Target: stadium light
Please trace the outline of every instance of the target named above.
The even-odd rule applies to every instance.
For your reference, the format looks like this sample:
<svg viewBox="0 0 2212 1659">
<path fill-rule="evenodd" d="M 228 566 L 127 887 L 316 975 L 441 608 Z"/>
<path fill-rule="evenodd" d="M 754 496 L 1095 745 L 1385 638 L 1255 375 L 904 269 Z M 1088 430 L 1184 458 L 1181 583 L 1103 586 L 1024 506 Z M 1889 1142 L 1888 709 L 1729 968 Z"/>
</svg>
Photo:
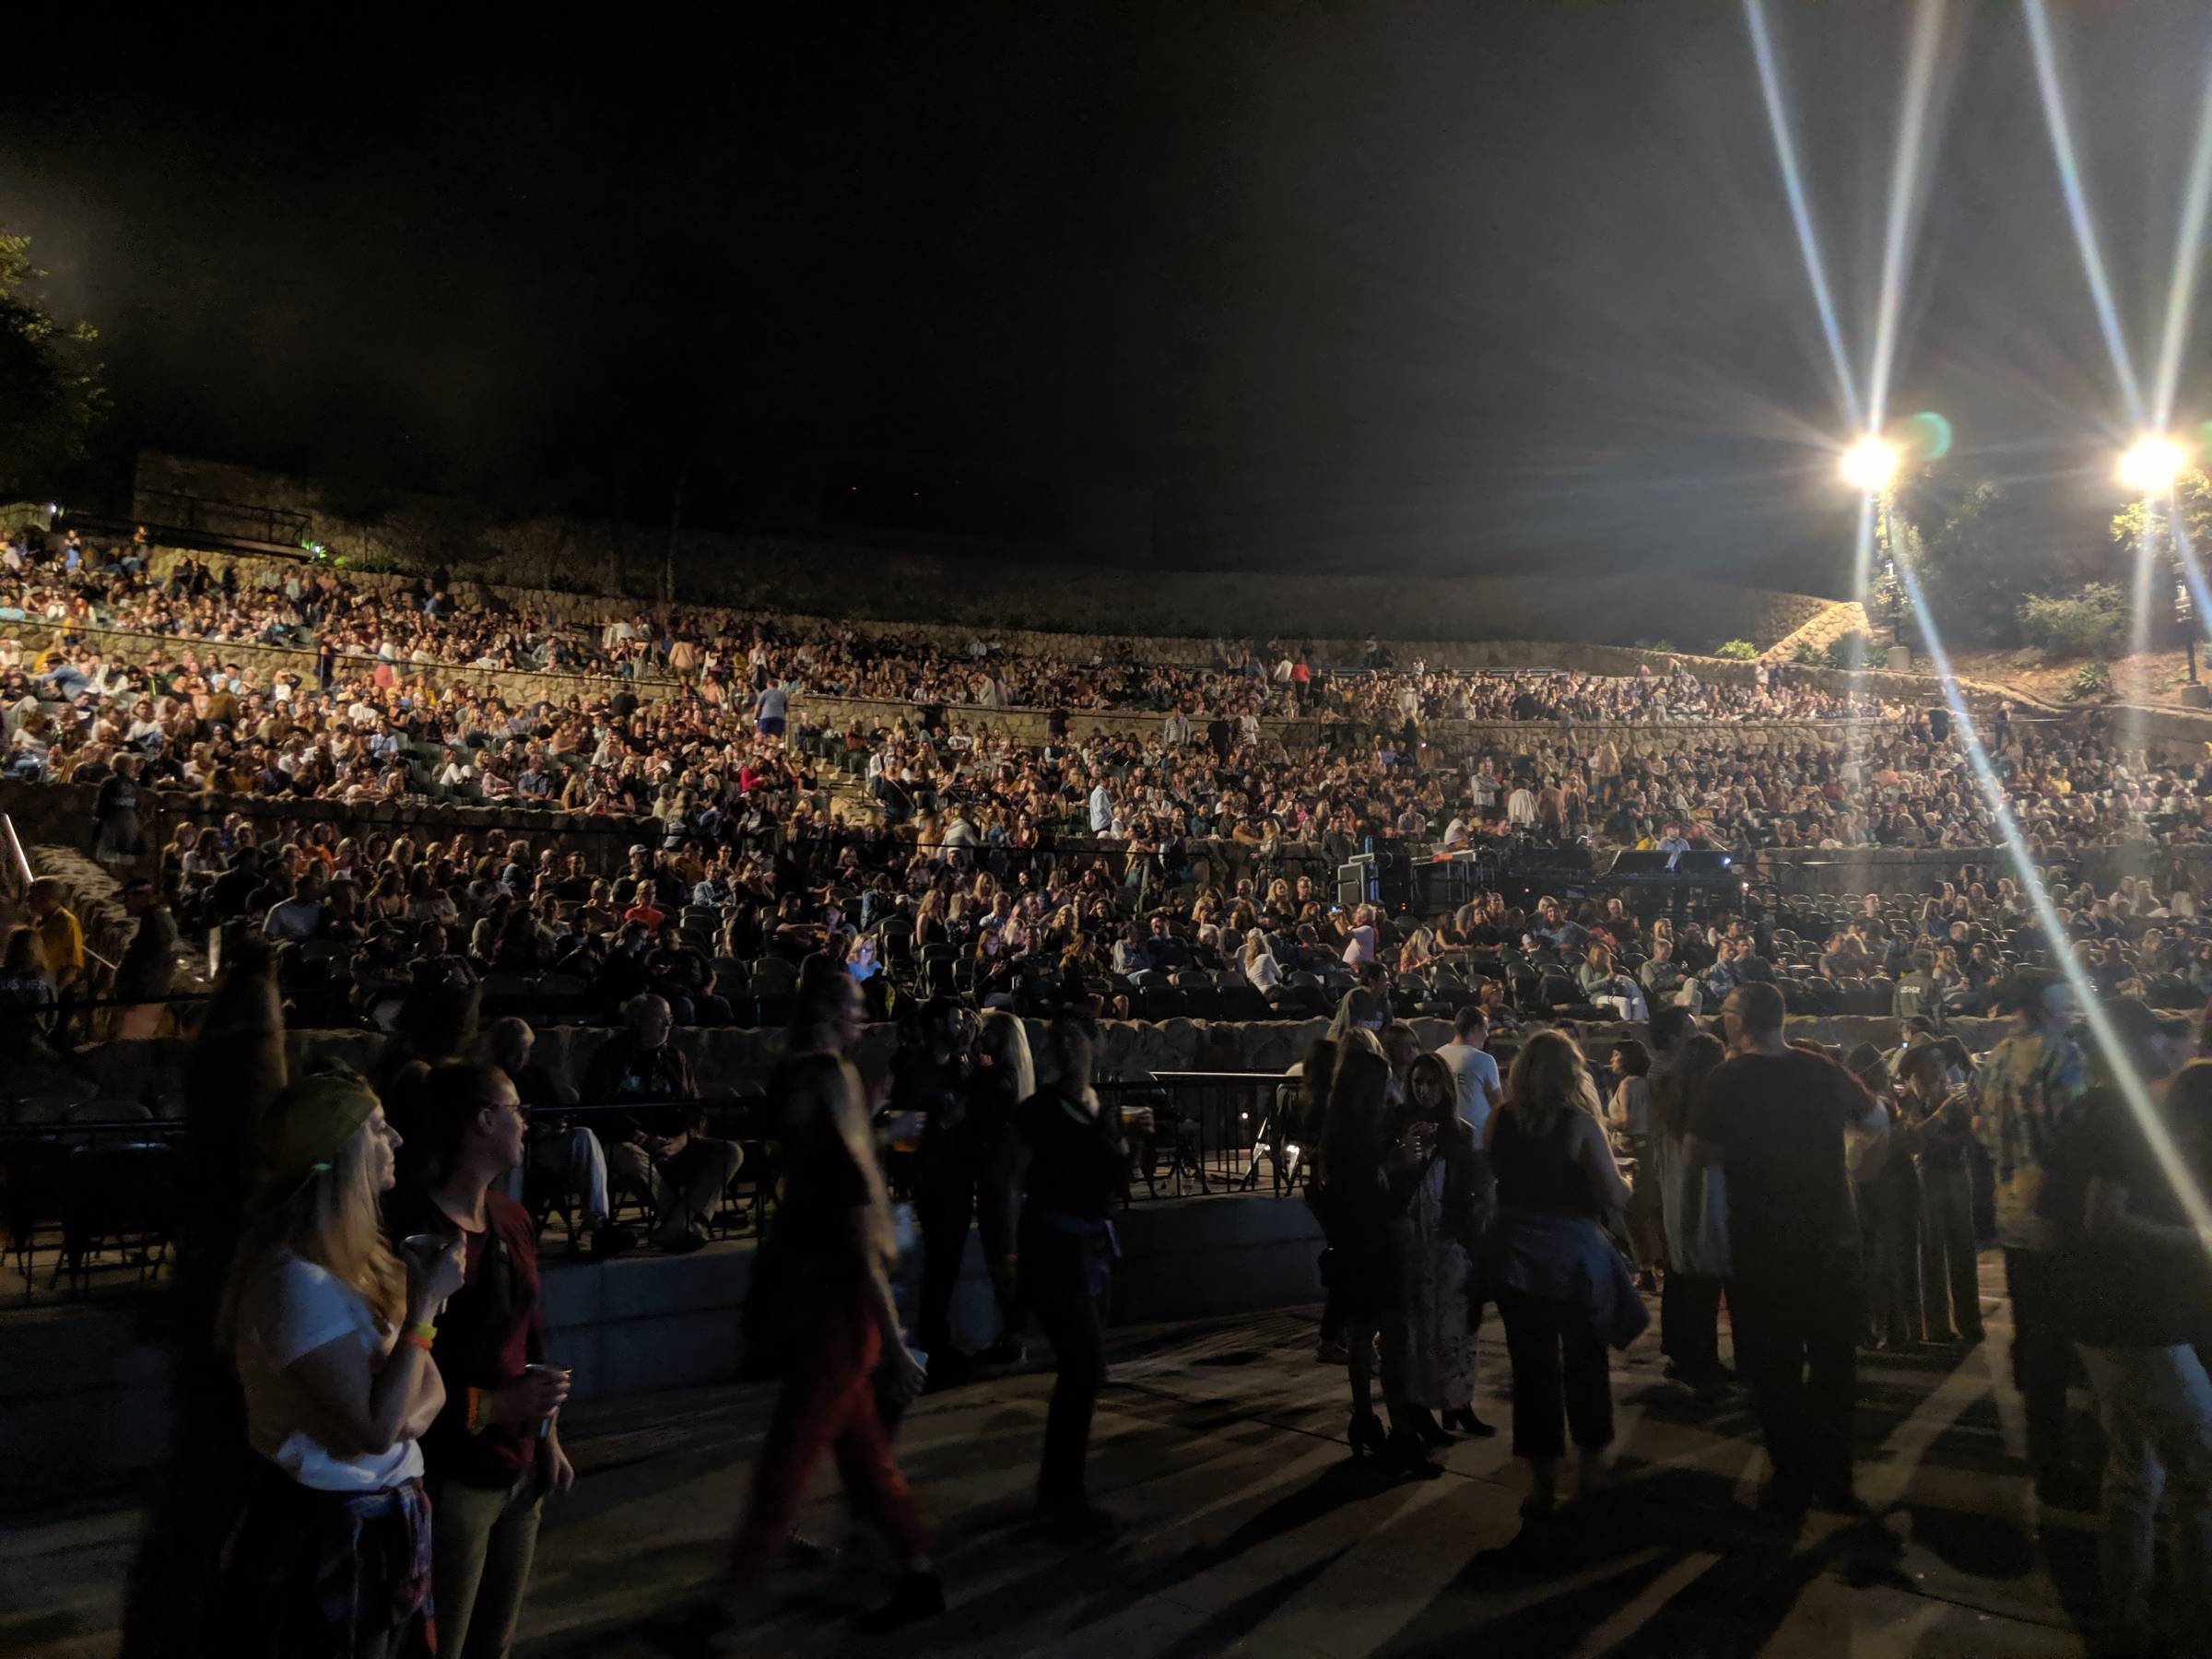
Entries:
<svg viewBox="0 0 2212 1659">
<path fill-rule="evenodd" d="M 2162 497 L 2171 492 L 2177 477 L 2188 463 L 2188 453 L 2182 444 L 2169 437 L 2153 433 L 2139 440 L 2121 455 L 2118 470 L 2119 480 L 2134 496 Z"/>
<path fill-rule="evenodd" d="M 1898 468 L 1899 455 L 1896 447 L 1870 435 L 1853 444 L 1841 458 L 1841 473 L 1845 481 L 1863 491 L 1872 494 L 1885 490 L 1894 479 Z"/>
</svg>

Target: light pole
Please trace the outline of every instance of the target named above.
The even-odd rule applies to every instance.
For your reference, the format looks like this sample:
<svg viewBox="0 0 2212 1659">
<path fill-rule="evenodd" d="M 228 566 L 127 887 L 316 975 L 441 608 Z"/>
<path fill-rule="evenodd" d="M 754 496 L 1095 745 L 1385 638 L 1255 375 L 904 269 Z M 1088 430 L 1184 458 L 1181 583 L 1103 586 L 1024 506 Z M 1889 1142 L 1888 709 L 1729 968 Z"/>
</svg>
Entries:
<svg viewBox="0 0 2212 1659">
<path fill-rule="evenodd" d="M 2140 502 L 2143 515 L 2138 559 L 2137 583 L 2147 585 L 2150 577 L 2152 514 L 2162 505 L 2171 512 L 2178 478 L 2191 460 L 2187 447 L 2171 436 L 2156 432 L 2143 435 L 2120 455 L 2117 471 L 2118 481 Z M 2196 658 L 2195 618 L 2188 601 L 2179 542 L 2172 549 L 2176 582 L 2175 620 L 2183 626 L 2186 679 L 2181 697 L 2184 706 L 2202 707 L 2211 700 L 2199 679 Z"/>
</svg>

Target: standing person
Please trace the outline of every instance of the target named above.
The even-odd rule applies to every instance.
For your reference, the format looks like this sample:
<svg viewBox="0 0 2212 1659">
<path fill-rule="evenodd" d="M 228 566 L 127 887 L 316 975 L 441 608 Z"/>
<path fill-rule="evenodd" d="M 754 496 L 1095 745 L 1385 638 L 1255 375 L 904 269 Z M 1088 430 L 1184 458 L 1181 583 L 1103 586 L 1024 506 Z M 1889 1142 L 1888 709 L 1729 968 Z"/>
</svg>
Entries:
<svg viewBox="0 0 2212 1659">
<path fill-rule="evenodd" d="M 1376 1453 L 1396 1471 L 1426 1478 L 1441 1474 L 1416 1430 L 1399 1370 L 1404 1355 L 1404 1276 L 1398 1257 L 1398 1225 L 1410 1194 L 1414 1163 L 1408 1149 L 1426 1146 L 1425 1125 L 1402 1143 L 1390 1138 L 1388 1100 L 1394 1078 L 1380 1048 L 1360 1041 L 1345 1045 L 1333 1079 L 1320 1171 L 1327 1195 L 1334 1296 L 1343 1320 L 1352 1410 L 1347 1434 L 1355 1456 Z M 1387 1439 L 1372 1409 L 1371 1378 L 1378 1334 L 1381 1337 L 1382 1387 L 1391 1418 Z"/>
<path fill-rule="evenodd" d="M 977 1358 L 988 1365 L 1014 1365 L 1027 1357 L 1020 1335 L 1020 1306 L 1015 1281 L 1017 1260 L 1015 1212 L 1006 1206 L 1007 1190 L 995 1172 L 1006 1154 L 1017 1108 L 1036 1093 L 1035 1070 L 1026 1030 L 1021 1021 L 1008 1011 L 994 1008 L 981 1017 L 974 1046 L 974 1064 L 967 1080 L 966 1131 L 972 1150 L 975 1213 L 986 1267 L 992 1281 L 1002 1325 L 997 1342 Z"/>
<path fill-rule="evenodd" d="M 1454 1018 L 1454 1038 L 1436 1052 L 1450 1071 L 1458 1095 L 1457 1113 L 1471 1126 L 1479 1145 L 1489 1113 L 1502 1099 L 1501 1075 L 1495 1058 L 1488 1051 L 1489 1030 L 1488 1018 L 1480 1005 L 1470 1003 L 1460 1008 Z"/>
<path fill-rule="evenodd" d="M 2203 1362 L 2212 1298 L 2205 1242 L 2176 1193 L 2177 1177 L 2202 1187 L 2212 1179 L 2212 1062 L 2194 1061 L 2167 1081 L 2168 1060 L 2158 1043 L 2136 1041 L 2133 1059 L 2157 1118 L 2181 1156 L 2180 1172 L 2164 1168 L 2143 1123 L 2113 1087 L 2093 1088 L 2065 1140 L 2062 1175 L 2053 1182 L 2065 1316 L 2095 1390 L 2109 1449 L 2102 1488 L 2104 1619 L 2113 1652 L 2192 1651 L 2201 1641 L 2212 1606 L 2212 1384 Z M 2163 1497 L 2174 1522 L 2165 1619 L 2152 1612 L 2157 1524 Z"/>
<path fill-rule="evenodd" d="M 2065 1032 L 2073 1012 L 2072 994 L 2063 979 L 2025 977 L 2007 989 L 2013 1018 L 2011 1029 L 1987 1053 L 1978 1075 L 1972 1131 L 1991 1165 L 1994 1222 L 2013 1313 L 2012 1371 L 2025 1410 L 2028 1456 L 2040 1496 L 2047 1500 L 2074 1498 L 2078 1482 L 2070 1470 L 2066 1446 L 2066 1391 L 2071 1367 L 2050 1255 L 2055 1238 L 2053 1223 L 2039 1210 L 2047 1153 L 2065 1118 L 2088 1087 L 2083 1051 Z"/>
<path fill-rule="evenodd" d="M 1846 1139 L 1861 1226 L 1865 1299 L 1861 1337 L 1868 1348 L 1885 1345 L 1891 1352 L 1911 1352 L 1924 1341 L 1919 1265 L 1920 1202 L 1918 1177 L 1912 1159 L 1912 1137 L 1894 1098 L 1887 1059 L 1873 1043 L 1857 1044 L 1847 1058 L 1848 1068 L 1885 1112 L 1886 1133 L 1867 1140 L 1854 1135 Z"/>
<path fill-rule="evenodd" d="M 1561 1030 L 1543 1030 L 1532 1036 L 1516 1055 L 1504 1101 L 1489 1120 L 1487 1149 L 1497 1182 L 1499 1215 L 1491 1235 L 1489 1283 L 1504 1320 L 1513 1379 L 1513 1453 L 1530 1465 L 1532 1488 L 1523 1513 L 1535 1520 L 1550 1515 L 1557 1504 L 1557 1472 L 1570 1429 L 1581 1457 L 1577 1497 L 1591 1497 L 1607 1481 L 1614 1425 L 1606 1349 L 1626 1347 L 1649 1321 L 1622 1258 L 1599 1223 L 1626 1207 L 1631 1197 L 1609 1151 L 1594 1084 L 1580 1047 Z"/>
<path fill-rule="evenodd" d="M 122 897 L 125 912 L 135 919 L 138 924 L 117 969 L 113 993 L 119 1004 L 115 1035 L 125 1040 L 150 1038 L 156 1034 L 166 1013 L 166 999 L 174 982 L 176 966 L 174 956 L 180 935 L 166 897 L 146 877 L 135 877 L 123 885 Z"/>
<path fill-rule="evenodd" d="M 1065 1015 L 1048 1028 L 1045 1041 L 1046 1079 L 1015 1112 L 1006 1172 L 1008 1209 L 1018 1207 L 1020 1293 L 1053 1343 L 1058 1372 L 1048 1412 L 1038 1488 L 1038 1512 L 1048 1524 L 1076 1531 L 1098 1531 L 1112 1524 L 1088 1498 L 1085 1465 L 1096 1397 L 1105 1376 L 1100 1301 L 1109 1287 L 1115 1243 L 1108 1212 L 1125 1178 L 1128 1152 L 1124 1128 L 1141 1135 L 1152 1128 L 1149 1110 L 1122 1115 L 1103 1110 L 1091 1082 L 1092 1048 L 1079 1023 Z"/>
<path fill-rule="evenodd" d="M 1306 1202 L 1322 1230 L 1324 1243 L 1318 1264 L 1324 1294 L 1315 1359 L 1322 1365 L 1344 1365 L 1349 1357 L 1343 1339 L 1343 1317 L 1336 1280 L 1332 1207 L 1324 1180 L 1319 1151 L 1326 1132 L 1328 1100 L 1336 1065 L 1338 1045 L 1324 1037 L 1314 1041 L 1299 1065 L 1297 1116 L 1299 1134 L 1306 1157 Z"/>
<path fill-rule="evenodd" d="M 1472 1410 L 1477 1353 L 1476 1338 L 1483 1300 L 1475 1274 L 1492 1205 L 1488 1168 L 1471 1127 L 1459 1114 L 1456 1086 L 1444 1061 L 1431 1053 L 1416 1058 L 1407 1075 L 1408 1103 L 1416 1122 L 1430 1127 L 1402 1222 L 1400 1245 L 1405 1281 L 1403 1387 L 1416 1431 L 1434 1444 L 1450 1444 L 1452 1428 L 1483 1439 L 1496 1432 Z"/>
<path fill-rule="evenodd" d="M 1637 1039 L 1622 1039 L 1615 1043 L 1608 1057 L 1608 1069 L 1616 1083 L 1606 1112 L 1617 1154 L 1632 1161 L 1631 1199 L 1627 1214 L 1629 1239 L 1638 1262 L 1637 1289 L 1646 1293 L 1659 1290 L 1657 1269 L 1664 1259 L 1664 1228 L 1659 1186 L 1651 1168 L 1650 1150 L 1651 1122 L 1650 1051 Z"/>
<path fill-rule="evenodd" d="M 1977 1344 L 1983 1339 L 1971 1168 L 1972 1097 L 1970 1090 L 1950 1085 L 1945 1051 L 1933 1042 L 1907 1051 L 1900 1065 L 1900 1104 L 1917 1159 L 1922 1193 L 1921 1270 L 1925 1333 L 1931 1342 Z"/>
<path fill-rule="evenodd" d="M 432 1567 L 441 1653 L 452 1659 L 506 1659 L 527 1587 L 545 1496 L 570 1490 L 575 1475 L 551 1418 L 569 1394 L 568 1374 L 548 1365 L 534 1226 L 523 1206 L 494 1190 L 524 1159 L 524 1119 L 515 1086 L 500 1066 L 453 1060 L 434 1066 L 407 1102 L 409 1180 L 386 1207 L 394 1235 L 436 1237 L 462 1253 L 465 1277 L 440 1316 L 433 1351 L 445 1403 L 422 1438 L 433 1524 Z"/>
<path fill-rule="evenodd" d="M 121 753 L 113 759 L 112 771 L 100 783 L 94 808 L 97 830 L 95 855 L 103 865 L 127 866 L 136 863 L 144 849 L 139 810 L 138 757 Z"/>
<path fill-rule="evenodd" d="M 365 1082 L 347 1072 L 305 1077 L 277 1096 L 260 1128 L 261 1174 L 250 1220 L 226 1286 L 217 1332 L 232 1355 L 244 1395 L 248 1441 L 261 1465 L 225 1566 L 225 1652 L 279 1659 L 326 1653 L 393 1659 L 427 1641 L 431 1626 L 431 1517 L 418 1441 L 444 1406 L 444 1389 L 431 1357 L 440 1306 L 463 1282 L 457 1250 L 400 1259 L 380 1230 L 379 1197 L 393 1186 L 400 1141 Z"/>
<path fill-rule="evenodd" d="M 1691 1165 L 1685 1155 L 1691 1111 L 1709 1077 L 1725 1061 L 1727 1050 L 1718 1039 L 1696 1030 L 1687 1009 L 1668 1008 L 1653 1018 L 1653 1031 L 1661 1051 L 1651 1146 L 1661 1194 L 1667 1265 L 1662 1298 L 1662 1352 L 1666 1358 L 1666 1374 L 1692 1388 L 1706 1404 L 1717 1403 L 1731 1378 L 1719 1355 L 1718 1315 L 1731 1277 L 1725 1177 L 1720 1168 Z"/>
<path fill-rule="evenodd" d="M 1730 1291 L 1738 1367 L 1751 1387 L 1773 1474 L 1760 1507 L 1792 1521 L 1811 1502 L 1852 1513 L 1859 1508 L 1853 1488 L 1850 1437 L 1860 1298 L 1859 1233 L 1843 1146 L 1847 1130 L 1875 1136 L 1887 1131 L 1887 1116 L 1852 1076 L 1831 1061 L 1791 1047 L 1783 1041 L 1784 999 L 1772 984 L 1753 982 L 1731 990 L 1722 1011 L 1732 1057 L 1710 1077 L 1692 1108 L 1686 1159 L 1692 1165 L 1720 1164 L 1726 1177 L 1733 1276 Z"/>
<path fill-rule="evenodd" d="M 921 1006 L 903 1029 L 893 1064 L 888 1104 L 894 1116 L 921 1125 L 910 1173 L 893 1166 L 893 1178 L 911 1190 L 924 1248 L 916 1341 L 927 1358 L 933 1391 L 965 1380 L 971 1369 L 971 1358 L 951 1340 L 948 1314 L 974 1213 L 976 1182 L 995 1164 L 1000 1147 L 978 1147 L 971 1135 L 965 1112 L 968 1100 L 968 1045 L 962 1010 L 951 1000 L 933 998 Z"/>
<path fill-rule="evenodd" d="M 862 1020 L 859 987 L 826 959 L 811 958 L 802 968 L 788 1054 L 773 1074 L 788 1147 L 783 1201 L 757 1263 L 747 1309 L 747 1345 L 771 1347 L 782 1378 L 746 1512 L 731 1549 L 725 1589 L 739 1594 L 783 1557 L 811 1471 L 826 1451 L 833 1451 L 848 1500 L 889 1539 L 903 1571 L 890 1600 L 858 1621 L 865 1631 L 886 1631 L 944 1611 L 944 1595 L 920 1515 L 893 1457 L 871 1379 L 880 1358 L 888 1362 L 897 1394 L 911 1399 L 925 1382 L 925 1371 L 905 1344 L 889 1277 L 897 1253 L 893 1219 L 857 1073 L 842 1056 Z"/>
</svg>

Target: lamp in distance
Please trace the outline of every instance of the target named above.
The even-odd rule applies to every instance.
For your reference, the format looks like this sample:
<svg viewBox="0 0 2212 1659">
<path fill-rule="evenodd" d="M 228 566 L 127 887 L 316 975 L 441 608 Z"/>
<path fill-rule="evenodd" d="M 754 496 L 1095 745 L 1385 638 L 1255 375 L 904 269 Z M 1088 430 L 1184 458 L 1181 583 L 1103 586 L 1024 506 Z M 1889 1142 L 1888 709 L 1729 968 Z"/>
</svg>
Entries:
<svg viewBox="0 0 2212 1659">
<path fill-rule="evenodd" d="M 2179 442 L 2164 435 L 2153 434 L 2142 438 L 2122 453 L 2118 469 L 2119 481 L 2130 491 L 2140 496 L 2162 496 L 2172 488 L 2175 479 L 2188 463 L 2188 453 Z"/>
<path fill-rule="evenodd" d="M 1898 466 L 1898 453 L 1895 446 L 1870 435 L 1853 443 L 1841 457 L 1840 468 L 1843 479 L 1855 488 L 1869 493 L 1884 490 L 1893 481 Z"/>
</svg>

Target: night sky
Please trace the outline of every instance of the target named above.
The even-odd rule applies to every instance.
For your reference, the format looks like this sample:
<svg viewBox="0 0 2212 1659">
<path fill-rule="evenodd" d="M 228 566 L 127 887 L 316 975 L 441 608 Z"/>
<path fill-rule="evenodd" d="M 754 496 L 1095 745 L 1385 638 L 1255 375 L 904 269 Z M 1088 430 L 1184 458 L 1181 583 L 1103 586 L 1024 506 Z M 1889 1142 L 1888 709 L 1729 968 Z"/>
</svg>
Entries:
<svg viewBox="0 0 2212 1659">
<path fill-rule="evenodd" d="M 1697 572 L 1832 588 L 1847 567 L 1852 506 L 1831 479 L 1841 413 L 1788 218 L 1741 10 L 1727 3 L 1175 6 L 910 7 L 894 22 L 828 6 L 741 8 L 714 22 L 612 9 L 575 33 L 472 36 L 409 12 L 364 29 L 201 13 L 178 30 L 64 10 L 10 23 L 12 68 L 0 100 L 0 223 L 33 236 L 60 308 L 100 324 L 118 411 L 111 441 L 657 522 L 680 475 L 691 523 L 789 519 L 844 467 L 900 468 L 993 499 L 1065 484 L 1151 494 L 1159 558 L 1215 564 L 1475 571 L 1665 560 Z M 2117 394 L 2066 222 L 2018 9 L 1953 5 L 1900 335 L 1895 407 L 1949 415 L 1960 441 L 1948 465 L 2090 503 L 2121 427 Z M 2093 205 L 2137 357 L 2153 357 L 2212 34 L 2203 5 L 2130 0 L 2065 10 L 2064 65 Z M 1905 5 L 1780 3 L 1771 12 L 1823 238 L 1858 359 L 1866 355 L 1906 42 Z M 2180 402 L 2204 418 L 2200 337 Z"/>
</svg>

